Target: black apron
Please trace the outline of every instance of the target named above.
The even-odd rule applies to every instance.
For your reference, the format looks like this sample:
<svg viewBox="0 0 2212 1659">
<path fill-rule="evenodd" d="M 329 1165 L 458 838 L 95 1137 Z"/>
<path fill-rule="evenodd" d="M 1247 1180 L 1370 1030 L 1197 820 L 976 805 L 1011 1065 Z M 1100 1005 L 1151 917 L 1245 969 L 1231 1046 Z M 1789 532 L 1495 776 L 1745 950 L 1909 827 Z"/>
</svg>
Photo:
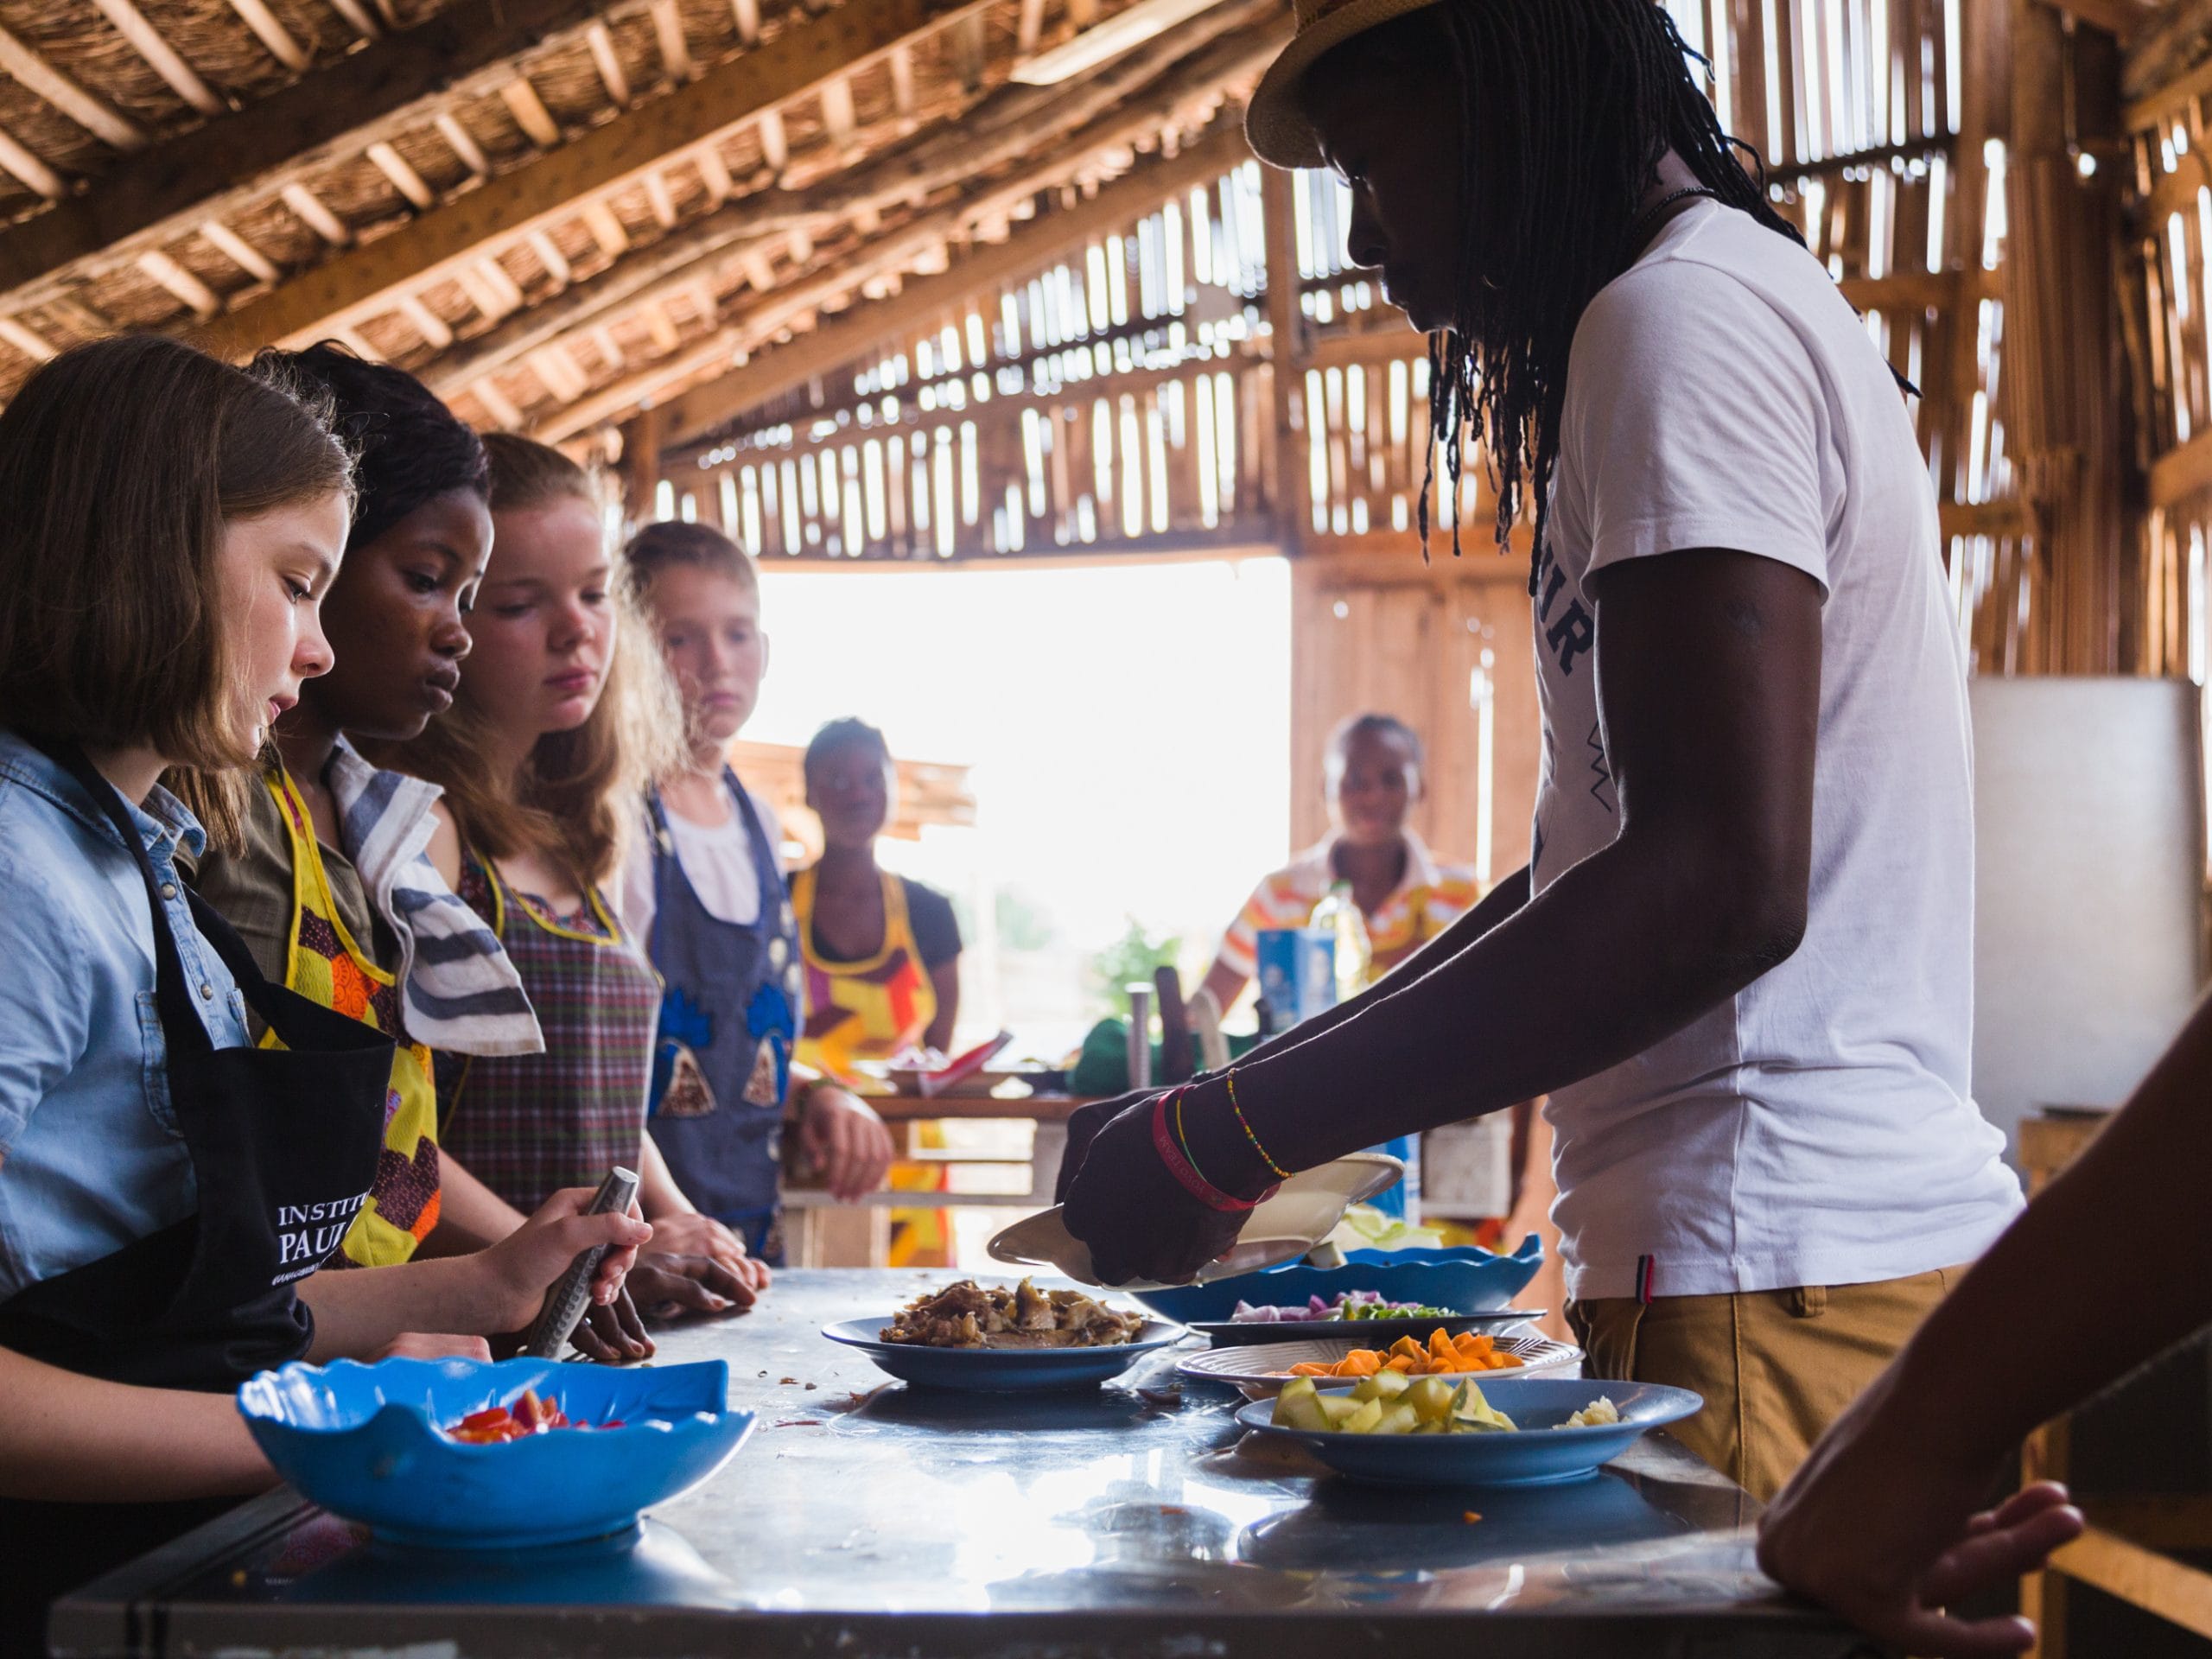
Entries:
<svg viewBox="0 0 2212 1659">
<path fill-rule="evenodd" d="M 365 1024 L 266 981 L 233 930 L 194 895 L 187 895 L 198 931 L 229 968 L 245 1000 L 286 1046 L 215 1048 L 194 1003 L 210 991 L 189 984 L 141 835 L 115 791 L 73 747 L 38 745 L 81 784 L 121 836 L 143 875 L 154 925 L 157 1009 L 165 1042 L 170 1105 L 198 1183 L 198 1213 L 99 1259 L 26 1287 L 0 1304 L 0 1346 L 83 1375 L 149 1387 L 226 1393 L 256 1373 L 301 1357 L 311 1344 L 313 1318 L 295 1287 L 337 1250 L 375 1175 L 394 1054 L 393 1042 Z M 40 1629 L 50 1599 L 239 1501 L 225 1498 L 180 1503 L 116 1504 L 0 1499 L 0 1535 L 9 1538 L 4 1640 Z"/>
</svg>

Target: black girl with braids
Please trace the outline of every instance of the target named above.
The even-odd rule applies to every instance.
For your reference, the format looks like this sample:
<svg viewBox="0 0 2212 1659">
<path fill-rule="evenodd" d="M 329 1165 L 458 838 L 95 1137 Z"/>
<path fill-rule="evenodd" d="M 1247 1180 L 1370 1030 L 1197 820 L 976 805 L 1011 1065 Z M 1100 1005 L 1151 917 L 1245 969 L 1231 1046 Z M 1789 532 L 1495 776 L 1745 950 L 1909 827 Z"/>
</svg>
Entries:
<svg viewBox="0 0 2212 1659">
<path fill-rule="evenodd" d="M 354 460 L 356 505 L 342 563 L 319 609 L 333 664 L 276 722 L 258 785 L 247 791 L 238 849 L 202 860 L 194 885 L 239 932 L 268 977 L 398 1039 L 376 1181 L 342 1248 L 348 1262 L 371 1267 L 476 1252 L 514 1234 L 525 1220 L 439 1144 L 438 1066 L 543 1046 L 515 970 L 422 853 L 436 790 L 370 764 L 352 742 L 415 738 L 449 705 L 472 641 L 467 623 L 493 542 L 487 454 L 478 436 L 415 377 L 324 342 L 298 352 L 268 350 L 255 361 L 259 374 L 314 396 Z M 582 1352 L 605 1361 L 645 1358 L 652 1345 L 627 1294 L 611 1303 L 594 1302 L 575 1338 Z M 713 1267 L 657 1255 L 637 1282 L 653 1298 L 702 1306 Z"/>
<path fill-rule="evenodd" d="M 1263 162 L 1336 169 L 1351 189 L 1348 254 L 1431 340 L 1433 427 L 1456 487 L 1463 428 L 1475 427 L 1498 488 L 1497 540 L 1533 531 L 1530 596 L 1543 747 L 1529 861 L 1372 988 L 1173 1096 L 1087 1107 L 1071 1121 L 1063 1216 L 1104 1281 L 1185 1279 L 1236 1236 L 1239 1202 L 1342 1154 L 1548 1094 L 1569 1317 L 1596 1376 L 1690 1388 L 1706 1406 L 1675 1433 L 1758 1496 L 1769 1496 L 2021 1202 L 1971 1094 L 1972 806 L 1964 677 L 1929 474 L 1891 367 L 1829 276 L 1778 216 L 1707 105 L 1675 29 L 1653 0 L 1296 0 L 1298 33 L 1254 92 L 1246 130 Z"/>
</svg>

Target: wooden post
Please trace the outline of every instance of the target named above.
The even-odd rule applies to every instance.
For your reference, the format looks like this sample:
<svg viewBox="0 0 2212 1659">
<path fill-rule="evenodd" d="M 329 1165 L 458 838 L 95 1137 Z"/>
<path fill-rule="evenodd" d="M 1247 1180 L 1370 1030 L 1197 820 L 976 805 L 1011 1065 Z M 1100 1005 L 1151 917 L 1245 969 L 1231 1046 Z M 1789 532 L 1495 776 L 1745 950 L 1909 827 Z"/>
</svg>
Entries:
<svg viewBox="0 0 2212 1659">
<path fill-rule="evenodd" d="M 2007 163 L 2008 245 L 2005 275 L 2008 432 L 2015 447 L 2022 489 L 2036 520 L 2052 607 L 2050 669 L 2075 674 L 2120 672 L 2120 580 L 2124 497 L 2120 406 L 2113 345 L 2111 247 L 2120 231 L 2113 168 L 2082 178 L 2069 143 L 2088 135 L 2068 130 L 2069 44 L 2060 14 L 2033 0 L 2012 0 L 2012 138 Z M 2117 78 L 2107 41 L 2103 62 Z"/>
<path fill-rule="evenodd" d="M 1296 556 L 1312 519 L 1306 452 L 1296 416 L 1300 404 L 1306 353 L 1300 302 L 1300 284 L 1295 229 L 1295 177 L 1287 170 L 1262 167 L 1262 198 L 1268 276 L 1268 308 L 1271 334 L 1274 420 L 1269 471 L 1279 537 L 1286 554 Z M 1304 410 L 1307 423 L 1318 418 L 1319 411 Z"/>
<path fill-rule="evenodd" d="M 651 405 L 622 427 L 621 474 L 626 524 L 633 528 L 651 522 L 655 515 L 655 498 L 661 474 L 662 439 L 665 425 L 664 406 Z"/>
</svg>

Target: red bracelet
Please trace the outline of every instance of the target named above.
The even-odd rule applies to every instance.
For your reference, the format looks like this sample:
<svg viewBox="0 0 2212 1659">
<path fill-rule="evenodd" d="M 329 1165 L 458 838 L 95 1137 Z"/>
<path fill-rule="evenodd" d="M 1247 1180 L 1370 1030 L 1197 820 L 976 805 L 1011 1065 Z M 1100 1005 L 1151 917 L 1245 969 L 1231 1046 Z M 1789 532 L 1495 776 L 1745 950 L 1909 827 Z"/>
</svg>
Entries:
<svg viewBox="0 0 2212 1659">
<path fill-rule="evenodd" d="M 1156 1150 L 1169 1172 L 1187 1192 L 1215 1211 L 1234 1213 L 1249 1212 L 1256 1207 L 1257 1201 L 1241 1201 L 1213 1186 L 1204 1179 L 1175 1141 L 1168 1122 L 1168 1103 L 1180 1091 L 1169 1091 L 1156 1097 L 1152 1119 L 1153 1139 Z"/>
</svg>

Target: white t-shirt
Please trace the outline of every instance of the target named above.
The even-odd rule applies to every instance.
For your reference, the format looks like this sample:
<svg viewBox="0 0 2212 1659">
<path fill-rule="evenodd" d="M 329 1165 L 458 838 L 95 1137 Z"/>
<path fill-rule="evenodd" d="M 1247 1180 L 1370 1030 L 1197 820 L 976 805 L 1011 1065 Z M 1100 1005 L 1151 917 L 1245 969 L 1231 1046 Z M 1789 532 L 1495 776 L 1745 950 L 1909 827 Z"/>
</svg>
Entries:
<svg viewBox="0 0 2212 1659">
<path fill-rule="evenodd" d="M 749 927 L 760 918 L 764 897 L 745 822 L 733 804 L 729 817 L 721 825 L 700 825 L 664 805 L 677 861 L 708 913 L 721 922 Z M 647 950 L 656 907 L 651 836 L 636 836 L 623 868 L 617 897 L 618 912 L 626 932 Z M 780 820 L 766 804 L 748 790 L 747 795 L 760 819 L 781 871 Z"/>
<path fill-rule="evenodd" d="M 1568 1291 L 1581 1299 L 1634 1294 L 1639 1257 L 1652 1256 L 1654 1294 L 1681 1295 L 1874 1281 L 1962 1263 L 1980 1254 L 2023 1206 L 2019 1186 L 1971 1096 L 1973 874 L 1970 741 L 1962 651 L 1949 610 L 1933 493 L 1903 397 L 1858 318 L 1809 253 L 1741 213 L 1704 200 L 1669 223 L 1640 261 L 1594 298 L 1575 332 L 1535 629 L 1545 741 L 1531 861 L 1534 893 L 1615 839 L 1619 822 L 1597 711 L 1591 572 L 1623 561 L 1700 547 L 1745 550 L 1806 570 L 1823 586 L 1822 662 L 1808 927 L 1791 958 L 1656 1047 L 1550 1097 Z"/>
</svg>

